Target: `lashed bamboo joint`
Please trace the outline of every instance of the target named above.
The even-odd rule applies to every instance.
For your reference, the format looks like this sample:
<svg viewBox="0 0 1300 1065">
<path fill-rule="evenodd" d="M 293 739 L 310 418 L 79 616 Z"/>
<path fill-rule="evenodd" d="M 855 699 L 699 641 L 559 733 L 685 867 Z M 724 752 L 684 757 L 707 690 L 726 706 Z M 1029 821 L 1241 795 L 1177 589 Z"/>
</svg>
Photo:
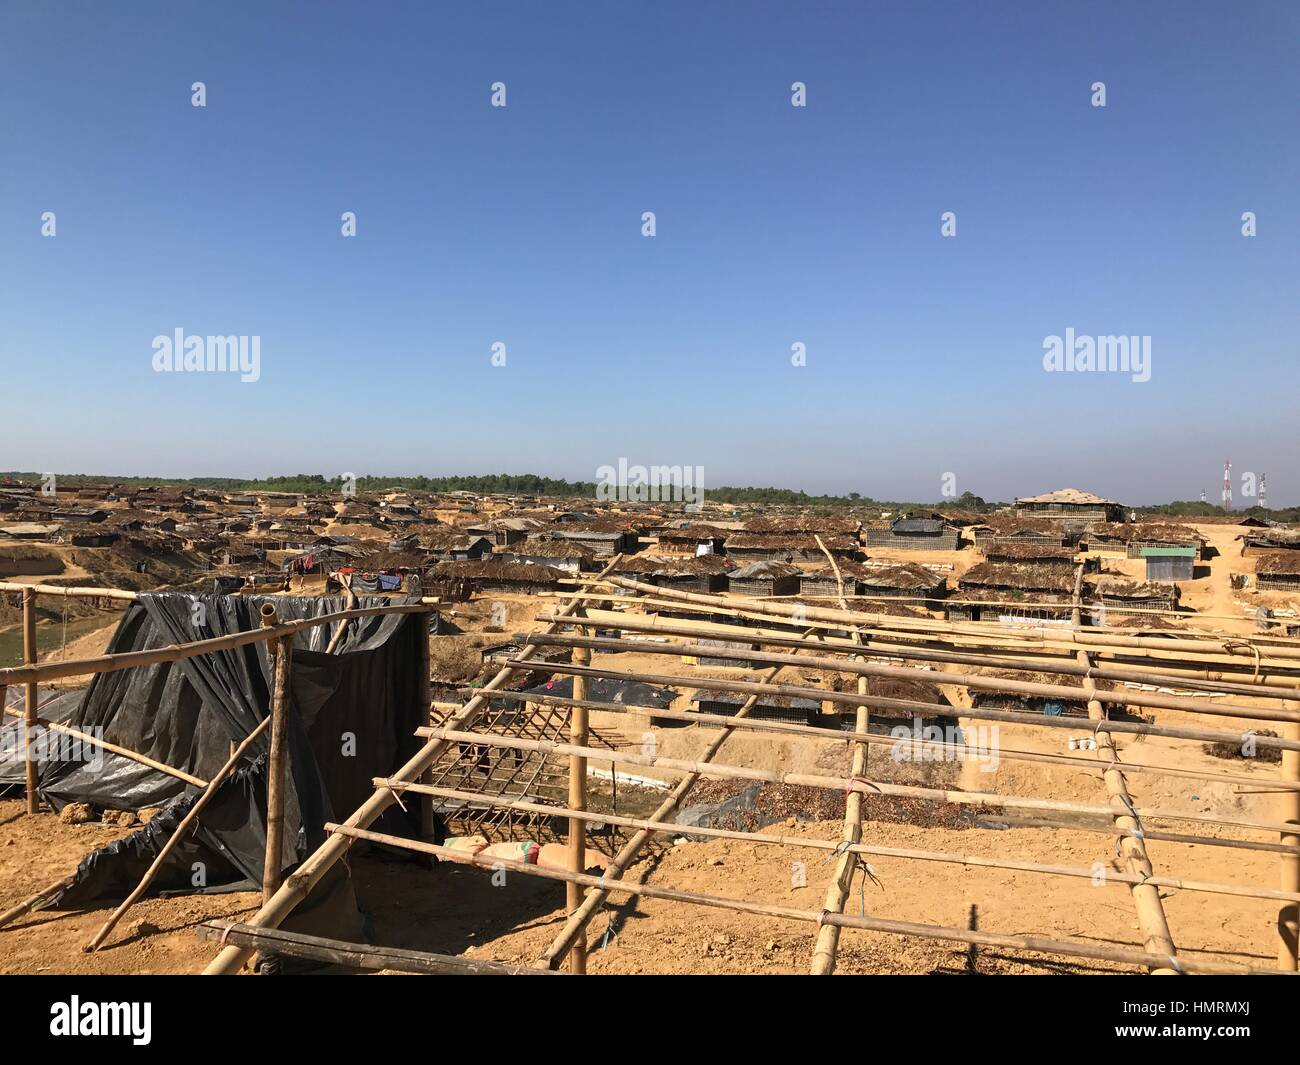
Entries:
<svg viewBox="0 0 1300 1065">
<path fill-rule="evenodd" d="M 59 729 L 36 718 L 35 686 L 48 679 L 124 669 L 267 641 L 274 662 L 272 712 L 260 728 L 271 732 L 265 896 L 258 912 L 226 936 L 207 973 L 235 972 L 258 949 L 375 968 L 387 966 L 425 972 L 518 971 L 505 966 L 280 933 L 278 926 L 358 840 L 382 842 L 434 858 L 564 882 L 568 898 L 564 923 L 530 971 L 587 970 L 586 928 L 612 892 L 811 925 L 811 972 L 834 972 L 841 937 L 863 930 L 1110 962 L 1165 973 L 1266 971 L 1179 952 L 1160 893 L 1174 891 L 1279 904 L 1277 971 L 1296 971 L 1295 914 L 1300 907 L 1300 646 L 1278 640 L 1238 641 L 1203 635 L 1151 637 L 1084 628 L 1076 578 L 1074 627 L 1015 629 L 851 610 L 840 580 L 836 607 L 675 591 L 612 574 L 618 556 L 557 610 L 537 614 L 541 629 L 517 634 L 523 650 L 498 660 L 500 671 L 444 717 L 419 728 L 420 749 L 406 764 L 373 781 L 374 791 L 298 868 L 279 876 L 283 735 L 292 634 L 309 626 L 338 623 L 335 641 L 351 619 L 377 613 L 428 611 L 424 605 L 344 610 L 306 622 L 279 624 L 269 615 L 258 630 L 150 651 L 41 665 L 31 646 L 21 666 L 0 671 L 0 684 L 28 685 L 25 724 Z M 1096 867 L 872 841 L 866 801 L 950 803 L 1019 825 L 1039 824 L 1115 839 L 1122 861 L 1104 880 L 1132 896 L 1142 940 L 1132 945 L 986 931 L 845 911 L 868 857 L 1032 874 L 1035 879 L 1096 879 Z M 627 876 L 653 837 L 678 833 L 674 818 L 700 779 L 767 782 L 827 790 L 845 795 L 843 823 L 835 839 L 695 826 L 690 834 L 823 854 L 835 863 L 820 910 L 803 909 L 637 881 Z M 920 758 L 950 742 L 881 733 L 874 714 L 1004 723 L 1052 738 L 1064 730 L 1089 737 L 1091 755 L 1003 746 L 999 758 L 1081 771 L 1098 782 L 1100 802 L 896 782 L 871 772 L 871 750 L 885 744 Z M 433 843 L 432 813 L 458 802 L 568 823 L 566 868 L 486 860 Z M 836 735 L 852 750 L 847 773 L 800 772 L 731 764 L 718 759 L 731 736 L 824 741 L 825 726 L 754 718 L 750 710 L 771 697 L 814 700 L 841 713 Z M 565 803 L 435 784 L 431 769 L 457 751 L 528 752 L 568 762 L 568 799 Z M 697 757 L 595 747 L 592 713 L 630 715 L 717 728 Z M 1147 842 L 1278 854 L 1281 872 L 1275 886 L 1153 868 Z M 1229 813 L 1140 802 L 1129 790 L 1129 776 L 1196 780 L 1250 794 L 1278 793 L 1280 816 L 1270 818 L 1246 809 Z M 1178 743 L 1251 744 L 1283 755 L 1278 774 L 1161 764 L 1159 757 L 1134 758 L 1118 746 L 1127 736 Z M 675 782 L 654 812 L 637 818 L 591 807 L 587 782 L 590 763 L 652 771 Z M 598 679 L 725 694 L 740 704 L 733 714 L 637 705 L 591 696 Z M 1086 718 L 873 694 L 875 681 L 949 691 L 1086 705 Z M 558 708 L 568 715 L 568 732 L 541 738 L 495 731 L 489 710 L 499 705 Z M 747 668 L 749 680 L 615 667 L 614 656 L 630 655 L 712 660 Z M 371 830 L 375 820 L 404 794 L 421 803 L 423 839 L 406 840 Z M 597 823 L 628 830 L 628 838 L 599 877 L 585 871 L 586 834 Z M 573 680 L 572 695 L 505 690 L 509 681 L 534 668 Z M 66 877 L 0 915 L 0 925 L 18 918 L 58 890 Z M 248 740 L 211 783 L 153 763 L 209 794 L 239 759 Z M 799 677 L 813 670 L 853 681 L 853 690 L 830 690 Z M 120 916 L 148 887 L 148 875 L 91 942 L 101 945 Z M 544 648 L 568 649 L 572 661 L 536 660 Z M 25 586 L 25 633 L 40 587 Z M 419 699 L 429 708 L 427 640 Z"/>
</svg>

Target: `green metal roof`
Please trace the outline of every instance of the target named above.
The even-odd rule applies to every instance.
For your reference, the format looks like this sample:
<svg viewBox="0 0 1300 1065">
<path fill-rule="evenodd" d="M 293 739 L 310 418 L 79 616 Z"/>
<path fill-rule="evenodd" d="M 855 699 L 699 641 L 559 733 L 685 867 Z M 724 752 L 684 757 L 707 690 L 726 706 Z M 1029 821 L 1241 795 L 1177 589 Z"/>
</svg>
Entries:
<svg viewBox="0 0 1300 1065">
<path fill-rule="evenodd" d="M 1193 547 L 1144 547 L 1139 550 L 1142 557 L 1194 557 L 1197 549 Z"/>
</svg>

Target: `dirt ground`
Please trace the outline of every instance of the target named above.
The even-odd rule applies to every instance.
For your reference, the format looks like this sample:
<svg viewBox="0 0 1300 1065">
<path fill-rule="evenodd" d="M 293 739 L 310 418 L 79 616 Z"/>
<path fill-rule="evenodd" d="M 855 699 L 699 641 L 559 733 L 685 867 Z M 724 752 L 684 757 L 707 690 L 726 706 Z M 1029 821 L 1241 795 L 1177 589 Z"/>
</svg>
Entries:
<svg viewBox="0 0 1300 1065">
<path fill-rule="evenodd" d="M 564 885 L 512 874 L 498 887 L 482 871 L 443 864 L 434 869 L 355 853 L 349 863 L 363 906 L 373 918 L 376 943 L 527 964 L 542 952 L 563 923 Z M 929 861 L 871 857 L 876 882 L 855 889 L 848 912 L 883 916 L 1010 933 L 1032 933 L 1135 946 L 1141 942 L 1127 886 Z M 592 924 L 592 973 L 781 973 L 807 970 L 815 926 L 671 902 L 615 896 Z M 251 915 L 260 900 L 252 893 L 145 900 L 130 912 L 106 948 L 91 956 L 79 951 L 110 911 L 35 913 L 0 931 L 0 972 L 199 972 L 215 951 L 192 931 L 204 919 Z M 745 898 L 817 911 L 833 869 L 824 852 L 725 840 L 682 842 L 662 847 L 633 868 L 630 878 L 707 894 Z M 938 828 L 868 821 L 864 843 L 959 854 L 1008 857 L 1084 868 L 1115 868 L 1113 836 L 1052 828 Z M 1097 972 L 1117 967 L 846 929 L 838 969 L 844 973 Z M 1161 892 L 1178 947 L 1190 956 L 1269 966 L 1274 956 L 1275 902 L 1168 889 Z M 0 911 L 68 872 L 87 851 L 124 835 L 126 830 L 64 825 L 49 812 L 28 819 L 19 801 L 0 801 Z M 1278 859 L 1272 854 L 1151 841 L 1150 852 L 1158 874 L 1272 887 L 1278 880 Z M 1102 802 L 1105 790 L 1092 771 L 1003 761 L 990 773 L 974 763 L 954 767 L 963 788 Z M 1145 775 L 1129 778 L 1138 803 L 1230 816 L 1269 816 L 1269 796 L 1239 796 L 1234 788 Z M 839 773 L 847 761 L 846 745 L 737 736 L 724 749 L 727 762 Z M 1129 748 L 1131 759 L 1220 767 L 1224 764 L 1188 747 L 1157 750 L 1154 738 Z M 786 836 L 838 839 L 840 821 L 801 822 L 789 817 L 769 830 Z M 716 734 L 694 726 L 662 733 L 663 752 L 701 750 Z M 1004 727 L 1001 742 L 1008 749 L 1049 750 L 1036 730 Z M 888 748 L 875 748 L 868 772 L 881 777 L 890 771 Z M 1232 770 L 1267 780 L 1269 767 L 1234 762 Z M 1220 836 L 1230 831 L 1196 826 L 1187 830 Z M 804 862 L 804 883 L 795 876 L 795 861 Z"/>
<path fill-rule="evenodd" d="M 871 857 L 876 882 L 856 881 L 848 911 L 1006 933 L 1031 933 L 1138 947 L 1141 939 L 1128 886 L 1105 879 L 1051 877 L 951 863 Z M 482 871 L 443 864 L 432 870 L 353 851 L 348 863 L 377 943 L 530 964 L 564 923 L 564 885 L 511 874 L 499 888 Z M 615 896 L 591 924 L 591 973 L 792 973 L 807 972 L 816 926 L 665 901 Z M 89 956 L 79 950 L 111 910 L 33 913 L 0 931 L 0 973 L 183 973 L 200 971 L 216 950 L 193 932 L 207 918 L 247 918 L 259 904 L 256 894 L 146 899 L 131 910 L 104 950 Z M 835 864 L 822 852 L 735 841 L 688 842 L 666 843 L 636 865 L 628 876 L 689 891 L 756 900 L 818 911 Z M 864 843 L 969 855 L 996 856 L 1096 870 L 1116 868 L 1113 835 L 1047 827 L 930 827 L 870 821 L 864 826 Z M 846 929 L 842 935 L 838 971 L 846 973 L 1102 972 L 1122 967 Z M 1272 966 L 1278 903 L 1169 888 L 1161 891 L 1176 945 L 1186 956 Z M 0 912 L 72 870 L 84 854 L 130 831 L 62 823 L 50 812 L 27 818 L 20 801 L 0 800 Z M 910 767 L 928 785 L 1105 804 L 1104 783 L 1092 767 L 1016 762 L 1003 758 L 988 770 L 976 763 Z M 1208 630 L 1252 633 L 1258 596 L 1230 588 L 1231 572 L 1253 572 L 1253 560 L 1239 557 L 1236 526 L 1198 525 L 1219 555 L 1182 587 L 1182 604 L 1208 616 L 1189 624 Z M 506 610 L 493 615 L 488 601 L 457 605 L 454 619 L 466 635 L 435 639 L 435 671 L 444 662 L 451 684 L 484 668 L 481 656 L 560 602 L 556 598 L 501 597 Z M 1233 785 L 1133 772 L 1128 779 L 1137 805 L 1240 818 L 1277 818 L 1278 797 Z M 1149 849 L 1157 875 L 1272 887 L 1279 881 L 1277 854 L 1151 841 Z M 742 732 L 729 739 L 719 760 L 752 768 L 844 774 L 849 748 L 838 740 L 818 742 Z M 1239 759 L 1227 762 L 1204 753 L 1199 744 L 1149 738 L 1120 737 L 1123 759 L 1247 777 L 1267 786 L 1277 767 Z M 692 677 L 745 675 L 729 669 L 701 669 L 670 655 L 595 655 L 595 664 Z M 998 725 L 1001 749 L 1066 754 L 1069 733 Z M 692 726 L 653 730 L 658 754 L 692 759 L 718 732 Z M 634 715 L 597 714 L 592 726 L 617 746 L 639 745 L 650 722 Z M 770 829 L 788 836 L 838 840 L 839 820 L 785 820 Z M 116 622 L 68 639 L 69 658 L 101 652 Z M 904 555 L 900 560 L 949 563 L 959 572 L 974 560 L 970 551 Z M 875 745 L 867 775 L 900 779 L 886 745 Z M 1261 839 L 1236 830 L 1179 822 L 1163 827 L 1211 836 Z M 1141 579 L 1141 561 L 1106 558 L 1107 569 Z M 1240 719 L 1200 717 L 1197 724 L 1240 730 Z M 636 767 L 649 780 L 676 780 L 674 774 Z M 1187 715 L 1156 711 L 1154 719 L 1188 724 Z M 955 705 L 969 705 L 958 687 L 943 687 Z M 802 879 L 791 867 L 804 862 Z"/>
</svg>

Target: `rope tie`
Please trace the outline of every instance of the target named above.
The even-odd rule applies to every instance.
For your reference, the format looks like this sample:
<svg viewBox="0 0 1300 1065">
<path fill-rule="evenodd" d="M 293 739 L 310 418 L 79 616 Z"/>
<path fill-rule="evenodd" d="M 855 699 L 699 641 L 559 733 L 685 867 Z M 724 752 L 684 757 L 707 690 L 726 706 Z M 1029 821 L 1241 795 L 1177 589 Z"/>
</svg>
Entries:
<svg viewBox="0 0 1300 1065">
<path fill-rule="evenodd" d="M 847 779 L 845 790 L 846 794 L 850 794 L 861 789 L 854 786 L 860 783 L 864 788 L 869 788 L 876 793 L 882 793 L 880 787 L 872 781 L 864 777 L 855 775 Z"/>
<path fill-rule="evenodd" d="M 66 652 L 67 644 L 68 598 L 68 590 L 65 588 L 63 596 L 64 601 L 62 619 L 61 660 L 66 660 L 67 656 Z"/>
<path fill-rule="evenodd" d="M 1261 655 L 1258 647 L 1253 643 L 1229 640 L 1224 642 L 1223 646 L 1226 653 L 1233 654 L 1248 650 L 1254 656 L 1254 664 L 1253 675 L 1254 679 L 1258 679 L 1261 665 Z"/>
<path fill-rule="evenodd" d="M 386 789 L 403 812 L 407 814 L 408 810 L 402 800 L 401 796 L 393 786 L 391 782 L 387 781 L 385 783 Z"/>
<path fill-rule="evenodd" d="M 608 911 L 608 905 L 602 904 L 601 910 L 606 912 L 606 925 L 604 933 L 601 940 L 600 950 L 604 951 L 614 937 L 613 928 L 614 915 L 612 911 Z"/>
<path fill-rule="evenodd" d="M 223 949 L 226 947 L 229 934 L 233 929 L 233 922 L 225 926 L 219 941 L 219 949 Z"/>
<path fill-rule="evenodd" d="M 1146 839 L 1139 814 L 1129 798 L 1125 793 L 1118 796 L 1127 809 L 1134 822 L 1133 835 L 1137 839 L 1145 841 Z"/>
</svg>

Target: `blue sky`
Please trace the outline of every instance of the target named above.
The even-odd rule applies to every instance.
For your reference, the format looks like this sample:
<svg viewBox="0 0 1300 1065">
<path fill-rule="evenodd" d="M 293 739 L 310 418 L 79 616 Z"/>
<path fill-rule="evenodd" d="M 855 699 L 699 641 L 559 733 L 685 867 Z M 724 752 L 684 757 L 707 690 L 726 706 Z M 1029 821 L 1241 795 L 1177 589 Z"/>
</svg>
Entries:
<svg viewBox="0 0 1300 1065">
<path fill-rule="evenodd" d="M 1289 3 L 999 4 L 58 4 L 8 1 L 0 14 L 0 468 L 155 475 L 534 472 L 583 480 L 615 462 L 703 465 L 706 484 L 773 485 L 892 498 L 938 499 L 942 474 L 991 499 L 1073 485 L 1134 502 L 1217 496 L 1223 460 L 1268 477 L 1272 504 L 1300 502 L 1296 398 L 1300 375 L 1300 8 Z M 152 372 L 152 339 L 175 331 L 261 336 L 262 379 Z M 1066 332 L 1152 336 L 1152 379 L 1043 372 L 1043 338 Z M 341 237 L 341 212 L 357 212 L 358 236 Z M 791 107 L 791 82 L 807 83 L 808 107 Z M 1241 212 L 1257 213 L 1259 236 L 1241 236 Z M 940 236 L 942 212 L 957 213 L 957 237 Z M 1107 107 L 1090 106 L 1092 82 L 1106 82 Z M 192 82 L 207 84 L 207 107 L 191 107 Z M 641 212 L 656 212 L 657 236 L 641 236 Z M 506 83 L 507 107 L 489 106 L 494 81 Z M 57 237 L 40 235 L 44 211 L 57 213 Z M 507 344 L 507 366 L 489 363 L 495 341 Z M 791 366 L 792 343 L 806 344 L 807 366 Z"/>
</svg>

